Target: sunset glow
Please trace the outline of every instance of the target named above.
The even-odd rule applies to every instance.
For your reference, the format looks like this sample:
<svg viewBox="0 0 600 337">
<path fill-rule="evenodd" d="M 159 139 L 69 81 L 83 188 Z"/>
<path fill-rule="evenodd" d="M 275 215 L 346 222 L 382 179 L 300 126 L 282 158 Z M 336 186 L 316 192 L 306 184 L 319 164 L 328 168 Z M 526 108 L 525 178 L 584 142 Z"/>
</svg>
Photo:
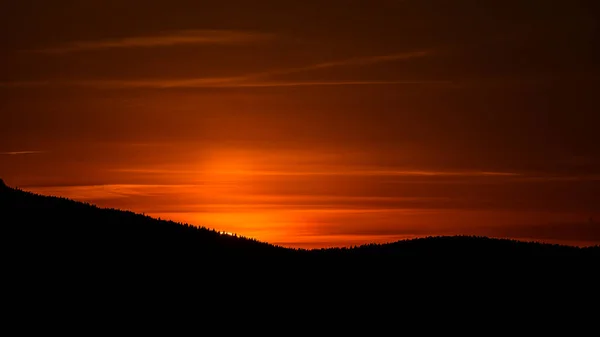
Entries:
<svg viewBox="0 0 600 337">
<path fill-rule="evenodd" d="M 0 177 L 9 185 L 40 194 L 59 196 L 209 228 L 288 247 L 312 248 L 356 245 L 435 235 L 469 234 L 581 245 L 600 244 L 600 151 L 598 145 L 598 62 L 594 59 L 597 33 L 587 8 L 565 2 L 560 6 L 540 1 L 537 8 L 497 3 L 492 11 L 482 5 L 454 5 L 438 0 L 427 6 L 418 1 L 379 1 L 366 9 L 337 1 L 283 5 L 284 1 L 263 1 L 264 6 L 231 0 L 202 5 L 173 1 L 157 7 L 138 0 L 109 5 L 90 1 L 71 2 L 63 7 L 36 0 L 37 9 L 15 2 L 0 6 L 0 19 L 5 25 L 0 59 L 6 70 L 0 74 Z M 503 13 L 518 11 L 518 19 L 507 20 Z M 455 13 L 444 18 L 439 13 Z"/>
</svg>

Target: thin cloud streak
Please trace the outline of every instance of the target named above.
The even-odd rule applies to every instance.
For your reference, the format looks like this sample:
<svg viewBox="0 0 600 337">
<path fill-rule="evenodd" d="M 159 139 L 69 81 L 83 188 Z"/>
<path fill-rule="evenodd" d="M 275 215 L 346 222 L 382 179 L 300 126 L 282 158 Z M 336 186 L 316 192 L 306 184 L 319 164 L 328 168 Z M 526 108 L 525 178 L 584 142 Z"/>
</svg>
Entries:
<svg viewBox="0 0 600 337">
<path fill-rule="evenodd" d="M 424 57 L 430 55 L 431 51 L 410 51 L 412 52 L 407 52 L 384 55 L 363 57 L 359 57 L 347 59 L 325 62 L 299 67 L 279 69 L 245 75 L 243 79 L 250 80 L 254 80 L 279 75 L 286 75 L 316 70 L 325 69 L 348 66 L 361 66 L 393 61 L 406 60 Z"/>
<path fill-rule="evenodd" d="M 58 81 L 54 82 L 46 81 L 14 82 L 0 83 L 0 87 L 20 87 L 24 88 L 33 87 L 55 86 L 76 87 L 85 87 L 99 89 L 158 89 L 191 88 L 205 89 L 214 88 L 250 88 L 273 87 L 327 86 L 364 85 L 436 85 L 453 84 L 449 81 L 275 81 L 253 82 L 236 82 L 238 78 L 221 78 L 211 79 L 207 78 L 205 79 L 173 80 L 139 81 Z"/>
<path fill-rule="evenodd" d="M 135 196 L 140 197 L 157 195 L 181 193 L 181 190 L 194 190 L 200 188 L 199 185 L 187 185 L 170 184 L 166 185 L 144 184 L 102 184 L 98 185 L 59 186 L 31 186 L 26 188 L 35 193 L 53 196 L 62 196 L 78 200 L 98 200 L 130 197 Z"/>
<path fill-rule="evenodd" d="M 293 82 L 279 81 L 281 82 L 266 82 L 246 83 L 242 83 L 220 86 L 223 87 L 229 87 L 233 88 L 238 87 L 286 87 L 309 86 L 332 86 L 355 85 L 391 85 L 414 84 L 451 84 L 451 82 L 445 81 L 315 81 Z"/>
<path fill-rule="evenodd" d="M 12 155 L 10 156 L 16 155 L 20 155 L 35 154 L 39 154 L 46 153 L 46 151 L 13 151 L 11 152 L 0 152 L 0 155 Z"/>
<path fill-rule="evenodd" d="M 356 170 L 338 171 L 334 170 L 328 171 L 290 171 L 268 170 L 220 170 L 215 172 L 199 170 L 180 170 L 158 169 L 119 168 L 118 168 L 109 170 L 113 172 L 134 173 L 165 174 L 178 174 L 187 173 L 191 174 L 214 173 L 221 175 L 245 175 L 268 176 L 446 176 L 469 177 L 511 177 L 520 176 L 523 174 L 512 172 L 471 171 L 438 171 L 416 170 L 407 171 L 399 170 Z"/>
<path fill-rule="evenodd" d="M 385 55 L 365 57 L 353 58 L 341 60 L 320 63 L 301 67 L 270 71 L 262 74 L 257 74 L 257 76 L 262 75 L 266 75 L 270 76 L 275 75 L 282 75 L 303 72 L 307 71 L 324 69 L 347 66 L 361 66 L 393 61 L 406 60 L 417 58 L 421 58 L 430 55 L 431 51 L 415 51 L 411 52 L 408 52 Z"/>
<path fill-rule="evenodd" d="M 265 80 L 273 76 L 285 75 L 323 69 L 348 66 L 359 66 L 424 57 L 432 53 L 428 51 L 410 52 L 340 60 L 309 65 L 303 67 L 279 69 L 247 74 L 238 76 L 177 79 L 135 80 L 90 80 L 46 81 L 0 82 L 0 87 L 32 87 L 53 86 L 88 87 L 100 89 L 141 89 L 196 88 L 230 88 L 287 87 L 310 86 L 374 85 L 402 85 L 453 84 L 449 81 L 442 81 L 428 80 L 424 81 L 416 80 L 363 81 L 359 80 L 329 81 L 288 81 L 284 80 L 274 81 Z"/>
<path fill-rule="evenodd" d="M 242 44 L 266 41 L 273 38 L 273 35 L 259 32 L 228 30 L 180 30 L 178 31 L 168 32 L 155 35 L 135 36 L 91 41 L 77 41 L 66 44 L 62 46 L 48 48 L 30 51 L 32 52 L 52 54 L 61 54 L 85 51 L 93 51 L 122 48 L 136 48 L 163 47 L 181 45 L 207 45 L 224 44 L 231 45 Z"/>
<path fill-rule="evenodd" d="M 247 170 L 249 171 L 240 170 L 238 171 L 218 171 L 219 174 L 241 175 L 292 176 L 447 176 L 470 177 L 493 176 L 503 177 L 510 176 L 519 176 L 519 173 L 505 172 L 483 172 L 475 171 L 455 172 L 433 171 L 405 171 L 383 170 L 359 170 L 337 171 L 270 171 L 266 170 L 262 171 L 258 170 Z"/>
<path fill-rule="evenodd" d="M 273 170 L 229 170 L 207 171 L 200 169 L 197 170 L 191 169 L 119 168 L 109 169 L 112 172 L 159 175 L 168 175 L 179 174 L 196 175 L 208 174 L 222 176 L 264 176 L 268 177 L 287 176 L 305 177 L 318 176 L 336 176 L 375 177 L 417 177 L 446 178 L 457 179 L 464 178 L 468 180 L 456 180 L 457 183 L 470 184 L 474 182 L 469 178 L 481 178 L 498 179 L 498 181 L 504 181 L 508 180 L 515 183 L 524 182 L 522 183 L 573 181 L 596 181 L 600 180 L 600 175 L 563 175 L 563 176 L 540 173 L 511 172 L 493 171 L 446 171 L 424 170 L 346 170 L 326 170 L 322 171 L 318 170 L 295 171 Z M 419 180 L 414 182 L 421 184 L 426 183 L 426 181 Z"/>
</svg>

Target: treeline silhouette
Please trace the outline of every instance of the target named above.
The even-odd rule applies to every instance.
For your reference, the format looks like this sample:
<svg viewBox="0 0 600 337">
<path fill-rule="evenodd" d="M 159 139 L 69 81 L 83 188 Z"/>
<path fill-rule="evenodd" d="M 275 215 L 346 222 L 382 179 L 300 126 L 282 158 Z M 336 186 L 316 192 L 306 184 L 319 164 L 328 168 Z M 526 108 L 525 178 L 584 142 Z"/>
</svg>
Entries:
<svg viewBox="0 0 600 337">
<path fill-rule="evenodd" d="M 201 263 L 234 263 L 238 262 L 273 263 L 355 263 L 363 261 L 404 260 L 421 257 L 473 259 L 483 257 L 566 256 L 600 256 L 600 246 L 584 248 L 543 243 L 470 236 L 427 237 L 384 244 L 370 244 L 348 248 L 334 248 L 309 250 L 285 248 L 242 236 L 223 234 L 215 230 L 161 219 L 155 219 L 145 215 L 117 209 L 103 208 L 87 203 L 74 201 L 63 197 L 44 196 L 9 187 L 0 181 L 0 213 L 4 235 L 13 243 L 19 243 L 23 255 L 43 253 L 47 255 L 61 254 L 65 257 L 82 257 L 99 259 L 136 257 L 141 261 L 148 258 L 157 259 L 168 257 L 192 257 Z"/>
<path fill-rule="evenodd" d="M 153 218 L 128 211 L 102 208 L 60 197 L 43 196 L 6 186 L 0 180 L 0 238 L 4 252 L 2 270 L 10 305 L 45 308 L 42 317 L 53 314 L 58 306 L 69 303 L 69 314 L 84 320 L 93 317 L 85 314 L 86 310 L 97 310 L 98 302 L 113 310 L 156 308 L 157 303 L 176 303 L 161 306 L 161 310 L 189 305 L 207 310 L 218 308 L 230 318 L 243 318 L 267 303 L 271 314 L 280 316 L 327 315 L 331 312 L 368 316 L 374 310 L 388 310 L 388 305 L 398 309 L 410 298 L 413 304 L 404 306 L 406 310 L 422 306 L 421 310 L 430 310 L 432 303 L 448 302 L 451 306 L 472 298 L 478 306 L 498 310 L 503 297 L 512 296 L 512 302 L 535 297 L 539 301 L 562 294 L 566 298 L 589 298 L 597 286 L 596 271 L 600 255 L 600 246 L 583 248 L 471 236 L 433 237 L 346 248 L 304 250 L 285 248 L 243 237 L 222 234 L 215 230 Z M 304 320 L 296 324 L 319 324 L 312 320 Z"/>
</svg>

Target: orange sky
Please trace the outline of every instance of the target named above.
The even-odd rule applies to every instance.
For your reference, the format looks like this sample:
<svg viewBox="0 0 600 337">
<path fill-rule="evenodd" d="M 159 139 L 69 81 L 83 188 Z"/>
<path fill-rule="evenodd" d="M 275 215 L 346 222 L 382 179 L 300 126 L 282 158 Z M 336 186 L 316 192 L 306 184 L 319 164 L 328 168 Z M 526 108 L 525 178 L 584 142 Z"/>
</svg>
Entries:
<svg viewBox="0 0 600 337">
<path fill-rule="evenodd" d="M 44 194 L 64 196 L 109 207 L 115 207 L 235 233 L 286 246 L 299 247 L 341 246 L 439 234 L 474 234 L 583 245 L 599 244 L 600 166 L 600 154 L 597 144 L 599 71 L 598 64 L 598 25 L 584 1 L 492 1 L 483 5 L 473 1 L 287 1 L 140 1 L 62 1 L 60 6 L 39 0 L 34 2 L 8 1 L 0 4 L 0 60 L 7 70 L 0 73 L 0 175 L 8 184 Z"/>
</svg>

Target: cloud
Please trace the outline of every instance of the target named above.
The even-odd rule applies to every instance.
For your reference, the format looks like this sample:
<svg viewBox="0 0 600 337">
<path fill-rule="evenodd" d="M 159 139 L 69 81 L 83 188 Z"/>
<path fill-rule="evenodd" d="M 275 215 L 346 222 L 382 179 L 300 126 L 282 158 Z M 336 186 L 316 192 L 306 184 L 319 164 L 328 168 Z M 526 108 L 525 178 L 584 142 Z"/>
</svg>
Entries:
<svg viewBox="0 0 600 337">
<path fill-rule="evenodd" d="M 324 69 L 349 66 L 361 66 L 393 61 L 406 60 L 417 58 L 421 58 L 430 55 L 431 51 L 412 51 L 408 52 L 399 53 L 375 56 L 359 57 L 318 63 L 300 67 L 277 69 L 246 75 L 243 78 L 247 80 L 254 80 L 262 78 L 266 78 L 278 75 L 285 75 L 310 71 Z"/>
<path fill-rule="evenodd" d="M 358 176 L 405 177 L 499 177 L 522 177 L 523 173 L 511 172 L 473 171 L 445 171 L 423 170 L 376 170 L 372 169 L 356 170 L 298 170 L 294 171 L 286 170 L 227 170 L 219 169 L 215 171 L 196 170 L 163 169 L 145 168 L 117 168 L 109 170 L 110 172 L 158 174 L 170 175 L 177 174 L 193 174 L 200 175 L 209 173 L 226 176 L 230 175 L 235 176 Z"/>
<path fill-rule="evenodd" d="M 264 41 L 273 38 L 273 35 L 264 33 L 246 31 L 226 30 L 180 30 L 176 31 L 163 33 L 152 35 L 134 36 L 118 38 L 89 41 L 76 41 L 60 46 L 34 50 L 32 52 L 55 54 L 60 54 L 87 51 L 92 51 L 122 48 L 138 48 L 161 47 L 181 45 L 243 44 Z"/>
<path fill-rule="evenodd" d="M 45 81 L 39 81 L 4 83 L 0 83 L 0 87 L 20 87 L 24 88 L 33 87 L 57 86 L 72 87 L 83 87 L 99 89 L 156 89 L 195 88 L 199 89 L 206 88 L 250 88 L 283 87 L 318 86 L 379 85 L 437 85 L 452 84 L 452 82 L 446 81 L 336 81 L 244 81 L 236 82 L 235 80 L 223 78 L 224 79 L 204 79 L 170 80 L 132 81 L 125 80 L 121 81 L 117 80 L 113 81 L 57 81 L 53 82 Z"/>
<path fill-rule="evenodd" d="M 224 170 L 218 170 L 217 174 L 228 175 L 285 176 L 387 176 L 391 177 L 395 176 L 406 177 L 422 176 L 445 177 L 451 176 L 462 177 L 506 177 L 519 176 L 519 173 L 507 172 L 493 172 L 471 171 L 413 171 L 391 170 L 346 170 L 338 171 L 334 170 L 320 171 L 300 171 L 256 170 L 234 170 L 230 171 Z"/>
<path fill-rule="evenodd" d="M 197 79 L 173 80 L 155 80 L 145 81 L 113 80 L 85 81 L 37 81 L 4 83 L 0 83 L 0 87 L 38 87 L 53 86 L 76 87 L 83 87 L 99 89 L 158 89 L 181 88 L 249 88 L 272 87 L 324 86 L 365 85 L 405 85 L 448 84 L 452 82 L 442 81 L 333 81 L 244 81 L 245 78 L 201 78 Z"/>
<path fill-rule="evenodd" d="M 482 224 L 440 225 L 439 222 L 429 225 L 406 225 L 401 222 L 402 214 L 405 210 L 399 209 L 374 209 L 373 211 L 387 212 L 394 215 L 393 218 L 398 220 L 376 226 L 365 226 L 360 223 L 352 223 L 353 218 L 357 216 L 353 211 L 337 210 L 330 211 L 336 216 L 328 222 L 321 222 L 319 227 L 314 227 L 312 235 L 319 236 L 339 235 L 361 237 L 368 236 L 381 237 L 410 235 L 416 237 L 423 237 L 431 235 L 473 235 L 500 238 L 510 238 L 525 241 L 532 241 L 563 244 L 583 246 L 598 245 L 600 241 L 600 224 L 591 219 L 587 221 L 543 223 L 488 225 Z M 442 217 L 443 210 L 437 209 L 426 209 L 406 210 L 409 212 L 428 212 Z M 345 220 L 345 226 L 339 226 L 339 219 Z M 356 212 L 365 213 L 356 209 Z"/>
<path fill-rule="evenodd" d="M 322 86 L 367 85 L 408 85 L 449 84 L 453 82 L 445 81 L 393 80 L 383 81 L 340 80 L 320 81 L 289 81 L 283 80 L 275 81 L 267 79 L 270 77 L 337 67 L 354 66 L 359 66 L 424 57 L 430 54 L 429 50 L 409 52 L 367 57 L 353 58 L 313 64 L 301 67 L 278 69 L 255 73 L 245 74 L 239 76 L 173 79 L 139 80 L 72 80 L 0 82 L 0 87 L 38 87 L 51 86 L 84 87 L 103 89 L 157 89 L 180 88 L 242 88 L 275 87 Z"/>
<path fill-rule="evenodd" d="M 332 86 L 355 85 L 391 85 L 414 84 L 448 84 L 452 82 L 444 81 L 267 81 L 265 82 L 235 83 L 230 85 L 226 85 L 221 87 L 232 87 L 230 88 L 239 87 L 286 87 L 309 86 Z"/>
<path fill-rule="evenodd" d="M 33 154 L 37 154 L 46 153 L 46 151 L 14 151 L 10 152 L 0 152 L 0 155 L 22 155 Z"/>
<path fill-rule="evenodd" d="M 139 184 L 101 184 L 97 185 L 79 185 L 75 186 L 71 185 L 61 186 L 32 186 L 27 188 L 29 191 L 43 195 L 56 196 L 60 196 L 83 201 L 92 201 L 132 197 L 148 197 L 180 193 L 185 192 L 195 191 L 200 187 L 197 185 L 179 185 L 175 184 L 165 185 Z"/>
<path fill-rule="evenodd" d="M 509 237 L 532 240 L 538 240 L 550 242 L 558 242 L 562 241 L 571 242 L 586 242 L 582 245 L 587 245 L 591 243 L 600 244 L 600 223 L 597 222 L 590 218 L 589 221 L 569 222 L 559 222 L 539 224 L 530 224 L 485 228 L 487 235 L 499 237 Z"/>
<path fill-rule="evenodd" d="M 431 51 L 410 51 L 412 52 L 407 52 L 376 56 L 362 57 L 353 58 L 319 63 L 301 67 L 278 70 L 276 70 L 264 73 L 264 75 L 279 75 L 295 73 L 315 70 L 324 69 L 347 66 L 361 66 L 393 61 L 406 60 L 417 58 L 421 58 L 430 55 Z"/>
</svg>

